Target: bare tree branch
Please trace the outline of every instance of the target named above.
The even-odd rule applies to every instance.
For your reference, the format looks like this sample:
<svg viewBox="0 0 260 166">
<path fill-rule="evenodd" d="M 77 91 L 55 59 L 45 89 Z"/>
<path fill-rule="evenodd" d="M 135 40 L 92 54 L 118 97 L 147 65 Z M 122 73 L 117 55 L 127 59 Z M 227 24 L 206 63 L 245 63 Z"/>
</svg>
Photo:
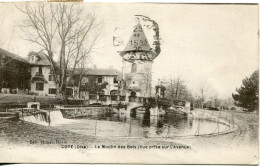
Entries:
<svg viewBox="0 0 260 166">
<path fill-rule="evenodd" d="M 67 85 L 67 69 L 72 67 L 72 74 L 73 76 L 76 67 L 80 64 L 85 62 L 93 51 L 94 51 L 96 43 L 99 38 L 100 34 L 99 24 L 97 23 L 97 19 L 96 13 L 88 13 L 77 5 L 73 4 L 62 3 L 56 4 L 42 4 L 32 5 L 28 3 L 22 7 L 17 7 L 22 13 L 26 15 L 26 19 L 22 25 L 20 26 L 26 36 L 25 40 L 27 40 L 39 46 L 47 52 L 47 57 L 51 64 L 55 82 L 58 89 L 62 92 L 64 97 L 64 92 Z M 55 69 L 57 65 L 53 60 L 54 52 L 58 49 L 59 51 L 59 67 L 60 71 L 58 73 Z"/>
</svg>

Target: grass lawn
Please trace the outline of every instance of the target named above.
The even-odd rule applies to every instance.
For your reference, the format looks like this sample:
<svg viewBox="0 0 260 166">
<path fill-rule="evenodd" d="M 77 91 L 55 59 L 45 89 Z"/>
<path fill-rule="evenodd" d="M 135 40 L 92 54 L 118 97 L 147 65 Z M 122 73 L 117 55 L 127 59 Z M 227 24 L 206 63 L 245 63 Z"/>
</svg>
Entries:
<svg viewBox="0 0 260 166">
<path fill-rule="evenodd" d="M 33 102 L 34 100 L 34 96 L 32 95 L 14 94 L 6 94 L 0 93 L 0 107 L 5 105 L 20 104 L 27 104 L 29 102 Z M 61 102 L 60 98 L 54 97 L 40 96 L 36 96 L 36 102 L 40 102 L 41 105 L 56 104 L 62 103 Z"/>
</svg>

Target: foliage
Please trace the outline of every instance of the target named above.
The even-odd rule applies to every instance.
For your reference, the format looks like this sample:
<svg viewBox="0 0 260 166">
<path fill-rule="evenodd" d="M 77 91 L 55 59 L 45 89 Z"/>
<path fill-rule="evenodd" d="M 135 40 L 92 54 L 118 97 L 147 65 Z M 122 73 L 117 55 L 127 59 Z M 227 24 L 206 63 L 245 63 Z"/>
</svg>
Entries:
<svg viewBox="0 0 260 166">
<path fill-rule="evenodd" d="M 258 70 L 254 72 L 249 78 L 247 77 L 242 81 L 242 85 L 241 87 L 236 89 L 237 93 L 238 94 L 232 94 L 233 99 L 234 97 L 235 103 L 236 105 L 244 108 L 248 109 L 249 112 L 256 110 L 258 110 L 259 100 L 259 94 L 258 90 L 259 80 L 259 72 Z"/>
<path fill-rule="evenodd" d="M 108 84 L 107 82 L 101 83 L 92 82 L 90 83 L 86 83 L 83 87 L 82 85 L 82 90 L 87 91 L 89 91 L 90 94 L 95 94 L 100 91 L 104 89 L 105 89 Z"/>
</svg>

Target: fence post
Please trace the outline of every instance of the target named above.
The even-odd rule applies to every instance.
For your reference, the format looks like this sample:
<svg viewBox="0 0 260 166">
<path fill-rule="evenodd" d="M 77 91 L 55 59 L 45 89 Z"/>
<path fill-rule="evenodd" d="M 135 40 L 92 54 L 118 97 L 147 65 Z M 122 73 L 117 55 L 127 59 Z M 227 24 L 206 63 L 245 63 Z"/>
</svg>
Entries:
<svg viewBox="0 0 260 166">
<path fill-rule="evenodd" d="M 96 132 L 97 124 L 97 120 L 96 118 L 95 129 L 95 135 L 96 137 Z"/>
<path fill-rule="evenodd" d="M 22 117 L 23 121 L 24 121 L 23 108 L 22 109 Z"/>
<path fill-rule="evenodd" d="M 219 118 L 218 120 L 217 126 L 218 130 L 218 134 L 219 132 Z"/>
<path fill-rule="evenodd" d="M 166 137 L 168 137 L 169 136 L 170 126 L 168 123 L 168 129 Z"/>
<path fill-rule="evenodd" d="M 198 129 L 198 134 L 199 136 L 200 126 L 200 119 L 199 117 Z"/>
<path fill-rule="evenodd" d="M 233 127 L 234 129 L 234 109 L 232 112 L 232 117 Z"/>
<path fill-rule="evenodd" d="M 49 120 L 48 118 L 49 125 L 50 127 L 50 119 L 51 121 L 50 112 L 50 108 L 49 111 Z M 51 109 L 53 109 L 52 107 Z"/>
<path fill-rule="evenodd" d="M 129 125 L 130 123 L 129 132 L 129 137 L 131 137 L 131 115 L 130 117 L 130 121 Z"/>
<path fill-rule="evenodd" d="M 230 129 L 230 124 L 231 126 L 230 122 L 230 118 L 228 119 L 229 125 L 229 131 Z"/>
</svg>

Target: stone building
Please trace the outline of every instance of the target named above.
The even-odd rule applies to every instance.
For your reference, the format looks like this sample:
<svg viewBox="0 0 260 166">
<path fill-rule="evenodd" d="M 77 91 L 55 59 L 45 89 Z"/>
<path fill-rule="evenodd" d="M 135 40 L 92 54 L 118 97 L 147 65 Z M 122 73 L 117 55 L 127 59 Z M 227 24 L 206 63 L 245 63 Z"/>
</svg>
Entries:
<svg viewBox="0 0 260 166">
<path fill-rule="evenodd" d="M 26 60 L 17 55 L 0 48 L 0 92 L 5 93 L 27 93 L 30 88 L 30 79 L 31 75 L 30 74 L 30 63 Z"/>
<path fill-rule="evenodd" d="M 126 83 L 125 92 L 127 96 L 138 97 L 147 97 L 151 96 L 152 84 L 152 67 L 153 61 L 156 57 L 156 56 L 152 50 L 146 36 L 140 23 L 138 23 L 134 28 L 133 32 L 126 46 L 123 51 L 119 51 L 119 53 L 122 58 L 123 62 L 122 73 L 123 77 L 123 81 Z"/>
</svg>

